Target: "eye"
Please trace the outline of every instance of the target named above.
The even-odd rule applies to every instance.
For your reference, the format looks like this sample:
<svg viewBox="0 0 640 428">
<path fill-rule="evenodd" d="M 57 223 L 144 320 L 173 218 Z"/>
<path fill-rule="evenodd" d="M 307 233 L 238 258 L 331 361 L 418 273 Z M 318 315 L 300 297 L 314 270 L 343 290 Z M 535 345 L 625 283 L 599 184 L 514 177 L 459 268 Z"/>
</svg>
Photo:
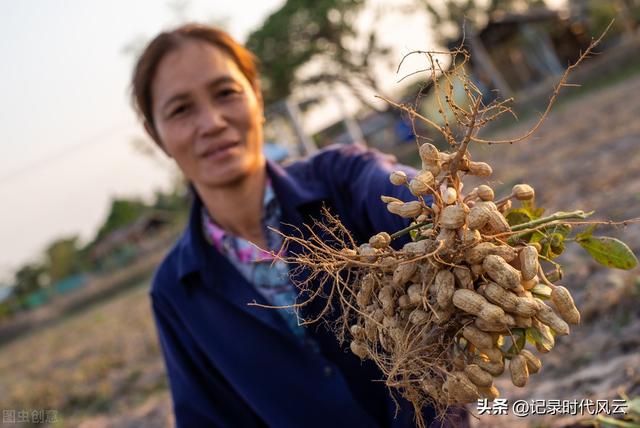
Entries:
<svg viewBox="0 0 640 428">
<path fill-rule="evenodd" d="M 240 93 L 241 91 L 235 88 L 231 87 L 227 87 L 219 90 L 217 94 L 218 97 L 223 99 L 228 98 L 230 98 Z"/>
<path fill-rule="evenodd" d="M 182 115 L 186 113 L 189 109 L 191 107 L 187 104 L 180 104 L 170 110 L 169 115 L 170 118 Z"/>
</svg>

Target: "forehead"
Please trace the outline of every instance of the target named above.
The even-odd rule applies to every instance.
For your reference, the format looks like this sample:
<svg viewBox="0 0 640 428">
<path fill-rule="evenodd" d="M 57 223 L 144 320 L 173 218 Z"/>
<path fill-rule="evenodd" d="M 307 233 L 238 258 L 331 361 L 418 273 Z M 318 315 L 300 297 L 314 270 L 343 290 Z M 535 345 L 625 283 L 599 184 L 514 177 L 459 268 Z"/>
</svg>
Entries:
<svg viewBox="0 0 640 428">
<path fill-rule="evenodd" d="M 151 85 L 152 105 L 157 105 L 179 93 L 188 92 L 207 85 L 212 81 L 224 77 L 229 77 L 241 83 L 248 83 L 246 78 L 232 58 L 221 49 L 207 42 L 194 40 L 186 40 L 163 57 L 159 63 Z"/>
</svg>

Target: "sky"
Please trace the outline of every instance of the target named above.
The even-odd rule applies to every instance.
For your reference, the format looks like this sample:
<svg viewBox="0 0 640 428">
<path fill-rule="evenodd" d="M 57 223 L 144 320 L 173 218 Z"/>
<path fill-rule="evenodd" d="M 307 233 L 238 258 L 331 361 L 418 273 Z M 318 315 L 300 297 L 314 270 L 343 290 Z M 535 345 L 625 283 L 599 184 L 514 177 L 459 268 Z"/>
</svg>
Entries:
<svg viewBox="0 0 640 428">
<path fill-rule="evenodd" d="M 146 138 L 129 104 L 128 85 L 134 57 L 124 52 L 126 46 L 149 39 L 163 29 L 175 26 L 180 19 L 175 7 L 186 0 L 118 0 L 104 1 L 68 0 L 21 0 L 0 2 L 0 153 L 0 284 L 9 282 L 13 271 L 27 261 L 36 261 L 48 243 L 57 238 L 79 235 L 83 243 L 91 240 L 108 213 L 111 199 L 118 196 L 150 198 L 156 189 L 168 189 L 176 171 L 161 154 L 152 159 L 135 150 L 132 140 Z M 399 77 L 392 72 L 403 55 L 411 51 L 435 48 L 425 16 L 384 13 L 383 19 L 372 13 L 362 14 L 361 23 L 365 28 L 374 24 L 395 52 L 385 73 L 380 76 L 388 93 L 392 93 Z M 182 20 L 223 22 L 228 32 L 241 41 L 269 15 L 283 5 L 285 0 L 235 0 L 223 3 L 203 0 L 191 0 L 182 12 Z M 340 113 L 343 102 L 334 98 L 335 107 L 327 106 L 307 121 L 332 121 L 327 112 Z M 369 0 L 375 6 L 390 4 L 392 12 L 398 0 Z M 406 70 L 417 70 L 420 64 L 405 63 Z"/>
<path fill-rule="evenodd" d="M 123 52 L 125 47 L 138 40 L 145 40 L 178 21 L 168 1 L 151 0 L 87 2 L 83 0 L 22 0 L 0 4 L 0 128 L 0 283 L 14 269 L 29 260 L 35 260 L 49 242 L 58 237 L 78 234 L 87 242 L 107 215 L 111 196 L 137 196 L 150 197 L 155 189 L 166 189 L 170 182 L 172 171 L 168 163 L 163 164 L 144 156 L 134 149 L 131 141 L 144 135 L 130 106 L 127 92 L 133 57 Z M 217 8 L 222 2 L 192 0 L 183 14 L 190 20 L 223 21 L 233 36 L 241 40 L 267 16 L 283 4 L 283 0 L 235 0 Z"/>
</svg>

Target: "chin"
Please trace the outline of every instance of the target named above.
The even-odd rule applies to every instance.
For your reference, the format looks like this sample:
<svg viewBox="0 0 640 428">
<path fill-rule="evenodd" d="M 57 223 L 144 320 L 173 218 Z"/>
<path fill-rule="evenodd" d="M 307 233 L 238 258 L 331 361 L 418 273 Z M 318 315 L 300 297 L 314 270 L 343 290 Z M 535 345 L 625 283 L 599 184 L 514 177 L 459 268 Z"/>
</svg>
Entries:
<svg viewBox="0 0 640 428">
<path fill-rule="evenodd" d="M 213 187 L 225 187 L 234 185 L 249 176 L 254 169 L 249 165 L 238 165 L 230 164 L 223 170 L 213 174 L 207 174 L 202 181 L 206 186 Z"/>
</svg>

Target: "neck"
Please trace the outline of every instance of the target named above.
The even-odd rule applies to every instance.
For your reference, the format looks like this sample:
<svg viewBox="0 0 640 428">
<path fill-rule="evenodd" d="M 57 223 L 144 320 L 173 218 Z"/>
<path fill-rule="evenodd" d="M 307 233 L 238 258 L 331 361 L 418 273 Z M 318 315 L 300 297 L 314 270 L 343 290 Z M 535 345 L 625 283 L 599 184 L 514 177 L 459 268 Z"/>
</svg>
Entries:
<svg viewBox="0 0 640 428">
<path fill-rule="evenodd" d="M 266 241 L 261 223 L 262 217 L 264 192 L 266 177 L 266 166 L 263 167 L 235 182 L 223 187 L 211 187 L 194 185 L 207 211 L 216 224 L 226 231 L 256 244 L 262 248 L 266 248 Z"/>
</svg>

